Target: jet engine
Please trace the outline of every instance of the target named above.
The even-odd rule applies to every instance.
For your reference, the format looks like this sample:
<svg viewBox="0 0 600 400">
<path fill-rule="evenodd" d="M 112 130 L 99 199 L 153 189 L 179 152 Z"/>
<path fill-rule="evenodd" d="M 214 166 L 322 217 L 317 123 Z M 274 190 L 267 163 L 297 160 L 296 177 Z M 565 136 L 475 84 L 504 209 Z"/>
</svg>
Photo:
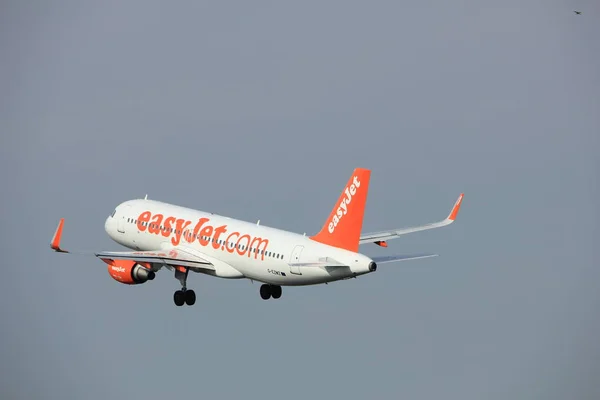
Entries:
<svg viewBox="0 0 600 400">
<path fill-rule="evenodd" d="M 117 281 L 124 284 L 132 285 L 144 283 L 149 280 L 153 280 L 155 277 L 155 272 L 150 269 L 150 265 L 142 265 L 130 260 L 110 260 L 108 264 L 108 271 L 110 276 Z"/>
</svg>

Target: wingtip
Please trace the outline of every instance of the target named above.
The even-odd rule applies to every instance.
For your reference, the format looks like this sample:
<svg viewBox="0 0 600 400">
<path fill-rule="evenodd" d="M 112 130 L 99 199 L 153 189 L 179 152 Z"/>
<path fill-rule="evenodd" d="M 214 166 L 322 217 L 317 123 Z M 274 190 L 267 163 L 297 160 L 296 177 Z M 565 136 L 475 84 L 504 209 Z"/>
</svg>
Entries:
<svg viewBox="0 0 600 400">
<path fill-rule="evenodd" d="M 64 218 L 61 218 L 58 225 L 54 235 L 52 239 L 50 247 L 55 251 L 58 252 L 66 253 L 68 252 L 60 248 L 60 240 L 61 240 L 64 223 Z"/>
<path fill-rule="evenodd" d="M 449 220 L 454 221 L 456 218 L 460 209 L 464 195 L 464 193 L 461 193 L 458 198 L 450 213 L 448 217 Z"/>
</svg>

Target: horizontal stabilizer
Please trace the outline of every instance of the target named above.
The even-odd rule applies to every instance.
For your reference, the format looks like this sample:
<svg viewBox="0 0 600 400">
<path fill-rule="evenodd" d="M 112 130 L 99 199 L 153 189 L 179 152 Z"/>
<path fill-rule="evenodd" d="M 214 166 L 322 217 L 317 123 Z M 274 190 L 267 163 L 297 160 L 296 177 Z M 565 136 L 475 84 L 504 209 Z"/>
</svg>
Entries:
<svg viewBox="0 0 600 400">
<path fill-rule="evenodd" d="M 389 263 L 391 262 L 402 261 L 418 259 L 434 257 L 439 256 L 436 254 L 413 254 L 411 255 L 395 255 L 387 256 L 371 257 L 372 260 L 378 264 Z"/>
</svg>

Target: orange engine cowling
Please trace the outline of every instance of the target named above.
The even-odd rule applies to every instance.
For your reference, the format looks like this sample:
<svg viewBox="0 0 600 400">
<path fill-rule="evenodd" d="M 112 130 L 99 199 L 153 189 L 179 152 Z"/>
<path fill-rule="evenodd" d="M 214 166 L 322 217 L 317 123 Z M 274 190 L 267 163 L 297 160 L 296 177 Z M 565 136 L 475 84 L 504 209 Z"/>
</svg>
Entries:
<svg viewBox="0 0 600 400">
<path fill-rule="evenodd" d="M 108 271 L 110 276 L 117 281 L 124 284 L 132 285 L 144 283 L 149 280 L 153 280 L 155 277 L 155 272 L 150 269 L 150 265 L 143 265 L 131 260 L 104 260 L 108 265 Z"/>
</svg>

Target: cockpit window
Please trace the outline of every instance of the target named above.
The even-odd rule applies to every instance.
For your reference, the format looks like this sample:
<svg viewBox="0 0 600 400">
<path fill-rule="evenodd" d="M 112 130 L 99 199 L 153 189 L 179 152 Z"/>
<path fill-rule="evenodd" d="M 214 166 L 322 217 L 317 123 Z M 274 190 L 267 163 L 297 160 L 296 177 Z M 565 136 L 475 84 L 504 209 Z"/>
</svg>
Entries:
<svg viewBox="0 0 600 400">
<path fill-rule="evenodd" d="M 115 217 L 114 216 L 116 212 L 116 208 L 111 215 L 111 217 Z"/>
</svg>

